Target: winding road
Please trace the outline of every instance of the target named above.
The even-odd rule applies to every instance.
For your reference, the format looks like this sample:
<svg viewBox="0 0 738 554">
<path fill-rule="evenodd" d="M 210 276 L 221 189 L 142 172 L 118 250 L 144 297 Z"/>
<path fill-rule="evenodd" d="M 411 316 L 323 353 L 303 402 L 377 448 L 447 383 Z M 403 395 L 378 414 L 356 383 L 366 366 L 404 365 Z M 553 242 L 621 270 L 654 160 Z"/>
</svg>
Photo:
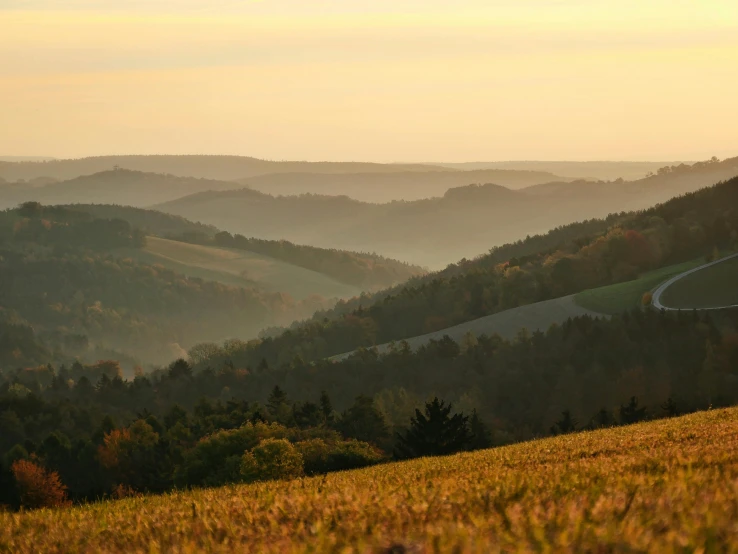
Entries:
<svg viewBox="0 0 738 554">
<path fill-rule="evenodd" d="M 712 262 L 707 263 L 684 272 L 671 278 L 663 283 L 653 292 L 652 301 L 652 305 L 655 309 L 670 311 L 678 311 L 686 309 L 684 308 L 673 308 L 665 306 L 661 303 L 661 297 L 665 290 L 677 281 L 689 275 L 718 264 L 732 259 L 738 257 L 738 253 L 736 253 Z M 738 304 L 716 307 L 696 308 L 700 310 L 717 310 L 738 307 Z"/>
</svg>

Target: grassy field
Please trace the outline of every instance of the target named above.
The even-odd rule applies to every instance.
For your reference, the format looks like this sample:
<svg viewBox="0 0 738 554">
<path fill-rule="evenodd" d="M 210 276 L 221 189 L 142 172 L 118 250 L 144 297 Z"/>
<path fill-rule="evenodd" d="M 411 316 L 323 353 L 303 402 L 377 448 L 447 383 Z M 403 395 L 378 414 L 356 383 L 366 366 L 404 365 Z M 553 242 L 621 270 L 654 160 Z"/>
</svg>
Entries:
<svg viewBox="0 0 738 554">
<path fill-rule="evenodd" d="M 638 279 L 617 284 L 584 291 L 576 295 L 574 299 L 577 304 L 587 309 L 600 313 L 613 315 L 640 306 L 643 293 L 650 291 L 666 280 L 676 275 L 705 263 L 703 258 L 665 267 L 642 274 Z"/>
<path fill-rule="evenodd" d="M 573 296 L 569 296 L 525 305 L 466 322 L 434 332 L 406 339 L 412 349 L 416 349 L 432 340 L 438 340 L 447 335 L 458 342 L 468 333 L 477 336 L 484 334 L 489 336 L 495 334 L 507 339 L 513 339 L 523 327 L 532 333 L 536 330 L 546 331 L 552 324 L 560 324 L 569 318 L 585 315 L 597 316 L 602 315 L 583 308 L 576 304 Z M 389 352 L 389 343 L 376 346 L 380 354 Z M 340 360 L 350 355 L 350 352 L 331 357 L 335 360 Z"/>
<path fill-rule="evenodd" d="M 675 282 L 663 291 L 661 298 L 662 304 L 667 307 L 688 309 L 717 307 L 733 305 L 738 305 L 738 257 L 726 261 L 698 271 Z"/>
<path fill-rule="evenodd" d="M 564 436 L 457 456 L 417 460 L 287 482 L 274 482 L 106 502 L 69 509 L 0 515 L 0 551 L 17 553 L 58 552 L 273 552 L 277 553 L 338 552 L 486 553 L 491 552 L 738 552 L 738 409 L 724 409 L 631 426 Z"/>
<path fill-rule="evenodd" d="M 276 292 L 284 292 L 299 300 L 315 294 L 328 298 L 338 298 L 353 297 L 361 292 L 358 288 L 347 285 L 323 274 L 255 253 L 232 249 L 191 244 L 149 236 L 145 249 L 125 249 L 124 255 L 148 264 L 158 264 L 188 276 L 211 280 L 229 285 L 246 287 L 253 286 Z"/>
</svg>

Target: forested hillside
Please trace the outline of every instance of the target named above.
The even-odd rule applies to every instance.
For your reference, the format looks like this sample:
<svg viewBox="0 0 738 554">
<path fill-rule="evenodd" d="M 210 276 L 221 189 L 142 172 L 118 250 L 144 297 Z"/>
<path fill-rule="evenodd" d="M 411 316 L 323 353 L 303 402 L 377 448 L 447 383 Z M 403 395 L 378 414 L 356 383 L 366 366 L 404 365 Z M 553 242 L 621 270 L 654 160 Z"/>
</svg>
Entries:
<svg viewBox="0 0 738 554">
<path fill-rule="evenodd" d="M 117 343 L 137 352 L 161 348 L 164 331 L 185 339 L 237 328 L 245 312 L 271 317 L 281 306 L 262 293 L 184 279 L 163 269 L 119 260 L 106 253 L 110 248 L 141 248 L 147 238 L 124 220 L 98 219 L 84 211 L 28 204 L 2 215 L 2 277 L 8 279 L 0 304 L 9 308 L 0 330 L 2 360 L 7 362 L 0 379 L 0 503 L 15 507 L 63 505 L 68 497 L 79 501 L 167 491 L 175 487 L 219 485 L 361 467 L 389 460 L 478 449 L 547 435 L 614 426 L 738 402 L 738 314 L 663 313 L 640 308 L 608 319 L 580 316 L 543 332 L 521 332 L 512 341 L 495 336 L 467 336 L 458 343 L 445 336 L 413 351 L 400 339 L 383 356 L 366 347 L 338 362 L 324 356 L 487 313 L 605 283 L 626 281 L 640 271 L 735 244 L 738 237 L 738 177 L 644 211 L 584 222 L 493 250 L 490 254 L 417 279 L 398 289 L 345 303 L 271 339 L 198 344 L 168 367 L 127 380 L 118 361 L 74 361 L 70 354 L 92 342 Z M 48 486 L 43 496 L 29 496 L 25 486 L 34 475 Z M 429 429 L 439 421 L 452 434 L 443 440 Z M 237 237 L 220 234 L 213 240 L 238 241 Z"/>
<path fill-rule="evenodd" d="M 344 195 L 356 200 L 378 203 L 387 203 L 396 200 L 412 201 L 430 197 L 442 196 L 448 189 L 465 186 L 474 183 L 494 183 L 512 189 L 518 189 L 554 181 L 565 182 L 572 180 L 544 171 L 492 169 L 449 171 L 406 171 L 391 173 L 356 173 L 332 174 L 310 173 L 279 173 L 262 175 L 238 180 L 242 185 L 272 195 L 287 195 L 314 194 L 336 196 Z"/>
<path fill-rule="evenodd" d="M 266 364 L 251 368 L 231 365 L 196 372 L 184 359 L 173 363 L 166 370 L 125 381 L 114 361 L 87 365 L 33 367 L 0 375 L 0 504 L 21 505 L 9 466 L 20 459 L 56 473 L 75 501 L 170 490 L 174 486 L 210 486 L 360 467 L 391 459 L 469 450 L 584 429 L 597 429 L 736 403 L 738 376 L 738 313 L 726 314 L 720 321 L 692 314 L 667 314 L 638 310 L 606 321 L 580 317 L 544 333 L 524 334 L 512 342 L 493 337 L 477 337 L 460 345 L 446 338 L 412 353 L 400 345 L 383 358 L 364 351 L 343 362 L 295 363 L 288 369 L 270 371 Z M 435 395 L 452 401 L 453 407 L 436 401 L 425 404 L 425 415 L 454 434 L 439 436 L 432 427 L 414 441 L 407 428 L 422 432 L 417 410 Z"/>
<path fill-rule="evenodd" d="M 144 207 L 178 198 L 185 195 L 211 190 L 228 190 L 240 187 L 236 183 L 218 180 L 178 176 L 161 173 L 147 173 L 119 168 L 115 167 L 98 173 L 76 177 L 69 180 L 38 186 L 20 183 L 0 186 L 0 208 L 9 208 L 26 201 L 36 201 L 46 204 L 74 204 L 81 203 L 114 204 Z"/>
<path fill-rule="evenodd" d="M 613 216 L 607 221 L 592 221 L 554 230 L 545 236 L 528 238 L 524 241 L 492 250 L 489 254 L 472 261 L 465 261 L 387 292 L 338 304 L 333 310 L 318 314 L 311 320 L 238 351 L 220 352 L 211 347 L 212 356 L 204 363 L 218 366 L 229 360 L 240 367 L 255 366 L 264 358 L 271 367 L 289 365 L 296 357 L 308 361 L 442 329 L 458 323 L 521 305 L 557 297 L 604 285 L 631 280 L 642 271 L 709 253 L 716 247 L 735 246 L 738 239 L 738 177 L 727 182 L 679 197 L 645 211 Z"/>
<path fill-rule="evenodd" d="M 163 267 L 140 264 L 116 254 L 121 249 L 136 249 L 145 246 L 145 234 L 124 220 L 98 218 L 79 210 L 28 203 L 18 209 L 0 213 L 0 303 L 3 320 L 22 325 L 13 331 L 27 334 L 30 324 L 36 336 L 34 340 L 42 339 L 57 358 L 66 356 L 99 356 L 99 352 L 122 351 L 121 358 L 166 362 L 205 336 L 218 340 L 236 336 L 251 337 L 265 326 L 280 321 L 284 324 L 298 317 L 305 317 L 321 306 L 321 299 L 312 298 L 298 303 L 286 295 L 254 289 L 237 288 L 183 276 Z M 25 351 L 7 335 L 3 337 L 3 348 L 18 360 L 40 360 L 41 352 L 29 337 L 27 341 L 34 353 Z"/>
<path fill-rule="evenodd" d="M 86 212 L 97 218 L 108 219 L 120 219 L 124 220 L 147 235 L 152 235 L 165 238 L 182 237 L 192 240 L 201 240 L 211 238 L 219 231 L 216 227 L 191 221 L 181 217 L 154 210 L 114 204 L 99 204 L 77 203 L 64 206 L 73 210 Z"/>
<path fill-rule="evenodd" d="M 422 200 L 376 204 L 361 202 L 347 197 L 311 195 L 276 197 L 252 190 L 204 192 L 162 204 L 157 209 L 216 226 L 228 232 L 274 240 L 286 240 L 323 247 L 372 252 L 437 269 L 463 258 L 475 257 L 495 246 L 586 218 L 605 217 L 610 213 L 643 209 L 673 197 L 738 175 L 738 158 L 721 161 L 713 160 L 692 165 L 662 168 L 657 174 L 637 181 L 590 182 L 586 181 L 548 183 L 514 191 L 496 184 L 471 185 L 449 189 L 441 196 Z"/>
<path fill-rule="evenodd" d="M 200 245 L 215 246 L 256 253 L 326 275 L 340 282 L 354 286 L 361 290 L 369 291 L 388 287 L 425 273 L 423 268 L 370 253 L 318 248 L 279 240 L 263 240 L 259 238 L 249 238 L 220 231 L 215 227 L 193 222 L 181 217 L 153 210 L 114 205 L 75 204 L 70 208 L 90 213 L 97 217 L 122 219 L 149 235 Z"/>
</svg>

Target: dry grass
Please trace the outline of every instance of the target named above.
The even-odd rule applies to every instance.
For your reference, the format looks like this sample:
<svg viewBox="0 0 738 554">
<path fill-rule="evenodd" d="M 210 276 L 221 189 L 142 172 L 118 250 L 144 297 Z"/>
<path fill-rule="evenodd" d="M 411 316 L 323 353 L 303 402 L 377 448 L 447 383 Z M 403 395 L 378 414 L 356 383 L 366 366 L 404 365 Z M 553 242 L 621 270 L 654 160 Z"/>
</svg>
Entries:
<svg viewBox="0 0 738 554">
<path fill-rule="evenodd" d="M 444 552 L 738 552 L 738 409 L 727 409 L 608 430 L 565 436 L 463 455 L 406 462 L 315 478 L 121 500 L 63 510 L 45 510 L 22 514 L 0 514 L 0 550 L 12 552 Z"/>
</svg>

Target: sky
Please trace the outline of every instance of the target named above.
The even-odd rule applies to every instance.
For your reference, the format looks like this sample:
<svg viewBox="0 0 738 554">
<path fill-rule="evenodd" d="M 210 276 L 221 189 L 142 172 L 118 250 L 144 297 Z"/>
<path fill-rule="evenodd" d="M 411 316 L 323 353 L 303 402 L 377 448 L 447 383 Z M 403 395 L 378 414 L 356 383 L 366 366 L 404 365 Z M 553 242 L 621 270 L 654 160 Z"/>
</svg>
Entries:
<svg viewBox="0 0 738 554">
<path fill-rule="evenodd" d="M 732 0 L 299 0 L 0 0 L 0 155 L 72 157 L 108 154 L 237 154 L 269 159 L 393 161 L 596 160 L 691 160 L 738 155 L 738 2 Z"/>
</svg>

